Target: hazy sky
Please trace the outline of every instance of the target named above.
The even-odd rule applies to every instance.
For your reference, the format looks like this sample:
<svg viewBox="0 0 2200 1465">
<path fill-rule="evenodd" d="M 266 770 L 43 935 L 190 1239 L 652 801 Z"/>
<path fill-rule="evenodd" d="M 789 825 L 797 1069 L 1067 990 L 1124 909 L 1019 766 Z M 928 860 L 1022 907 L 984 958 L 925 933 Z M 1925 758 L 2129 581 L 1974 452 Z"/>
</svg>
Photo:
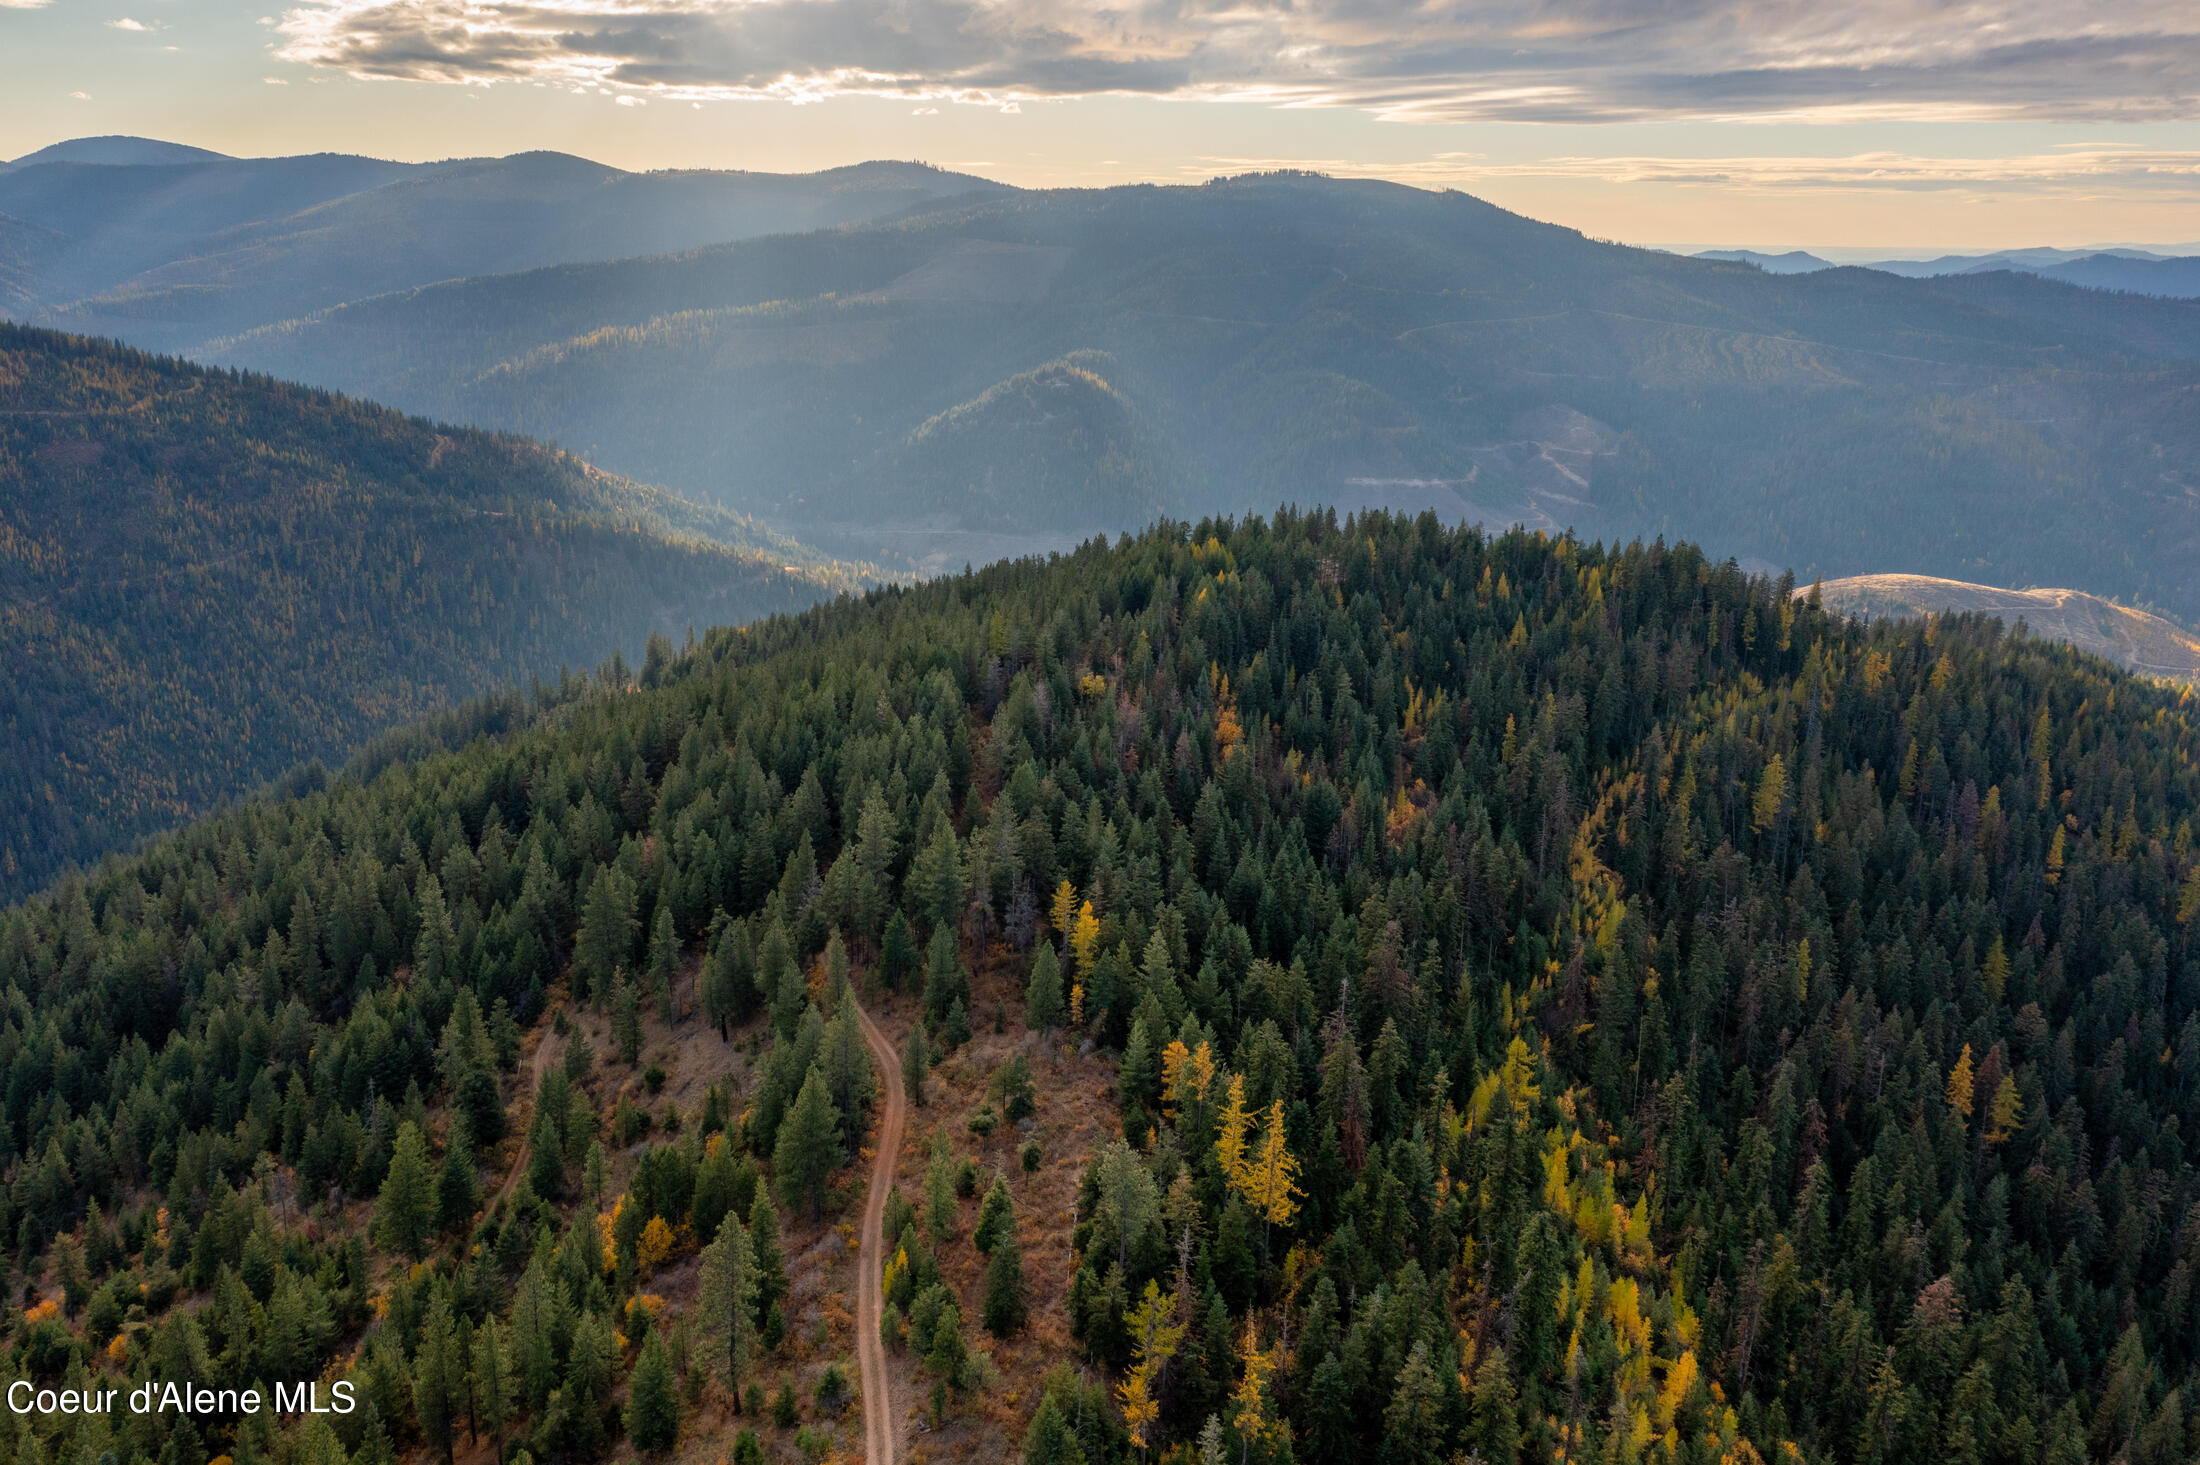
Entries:
<svg viewBox="0 0 2200 1465">
<path fill-rule="evenodd" d="M 1294 165 L 1464 189 L 1540 217 L 1632 242 L 1931 247 L 2200 241 L 2200 7 L 2187 0 L 992 0 L 69 0 L 0 0 L 0 158 L 76 135 L 135 132 L 246 155 L 338 150 L 414 160 L 554 147 L 631 168 L 699 166 L 798 171 L 874 157 L 918 158 L 1026 185 L 1188 180 L 1255 167 Z"/>
</svg>

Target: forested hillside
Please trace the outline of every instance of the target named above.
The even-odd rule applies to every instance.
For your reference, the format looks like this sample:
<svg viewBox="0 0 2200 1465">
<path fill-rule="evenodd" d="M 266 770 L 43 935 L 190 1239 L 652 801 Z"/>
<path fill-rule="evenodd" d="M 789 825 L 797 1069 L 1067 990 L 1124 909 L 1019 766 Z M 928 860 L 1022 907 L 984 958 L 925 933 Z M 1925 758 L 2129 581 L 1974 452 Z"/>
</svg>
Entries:
<svg viewBox="0 0 2200 1465">
<path fill-rule="evenodd" d="M 19 319 L 88 334 L 113 335 L 145 348 L 191 354 L 212 339 L 368 295 L 446 279 L 662 251 L 890 216 L 944 197 L 1000 191 L 986 180 L 912 163 L 875 162 L 799 175 L 706 170 L 630 172 L 554 151 L 412 164 L 339 154 L 239 159 L 140 139 L 108 138 L 56 145 L 0 169 L 0 213 L 42 232 L 58 246 L 43 251 L 8 292 L 6 221 L 0 221 L 0 306 Z"/>
<path fill-rule="evenodd" d="M 307 759 L 337 761 L 361 739 L 484 692 L 591 665 L 620 648 L 639 654 L 645 639 L 798 607 L 856 583 L 854 569 L 822 560 L 734 516 L 599 473 L 575 459 L 516 439 L 436 426 L 332 395 L 0 324 L 0 774 L 0 896 L 26 894 L 59 870 L 180 822 Z"/>
<path fill-rule="evenodd" d="M 1854 268 L 1798 276 L 1608 244 L 1452 193 L 1301 175 L 1261 175 L 1189 187 L 1006 193 L 813 235 L 442 284 L 343 305 L 222 343 L 212 357 L 562 443 L 609 467 L 740 508 L 805 539 L 870 559 L 892 551 L 958 568 L 970 534 L 1017 529 L 1057 548 L 1166 513 L 1268 512 L 1280 504 L 1382 507 L 1612 538 L 1690 538 L 1802 578 L 1905 571 L 1987 583 L 2066 585 L 2199 617 L 2200 502 L 2183 468 L 2199 449 L 2200 304 L 2113 295 L 2014 274 L 1916 281 Z M 1047 487 L 1019 500 L 1000 485 Z"/>
<path fill-rule="evenodd" d="M 725 632 L 512 734 L 220 815 L 0 917 L 0 1130 L 8 1263 L 32 1300 L 5 1345 L 32 1378 L 305 1377 L 335 1359 L 372 1408 L 299 1422 L 42 1421 L 11 1458 L 384 1460 L 474 1437 L 545 1462 L 654 1451 L 744 1462 L 839 1450 L 846 1314 L 784 1279 L 829 1254 L 875 1094 L 851 993 L 913 1018 L 905 1075 L 942 1054 L 976 1107 L 935 1117 L 922 1196 L 888 1201 L 885 1333 L 931 1424 L 981 1417 L 960 1458 L 1189 1461 L 2176 1462 L 2192 1458 L 2200 1336 L 2200 975 L 2195 712 L 2186 698 L 2073 652 L 1962 619 L 1853 625 L 1701 553 L 1318 515 L 1153 532 Z M 967 1148 L 1075 1082 L 1084 1041 L 1115 1062 L 1110 1121 L 987 1177 Z M 655 1112 L 586 1085 L 671 1043 L 723 1083 Z M 1031 1287 L 1017 1254 L 1073 1225 L 1066 1286 Z M 1076 1350 L 1049 1379 L 1001 1371 L 1027 1327 Z M 1036 1192 L 1064 1162 L 1083 1166 L 1073 1209 L 1035 1211 Z M 1033 1034 L 987 1075 L 972 1054 L 1019 1025 Z M 1020 1014 L 985 1000 L 1005 970 L 1026 995 Z M 355 1240 L 370 1196 L 382 1256 Z M 615 1032 L 618 1058 L 572 1035 Z"/>
</svg>

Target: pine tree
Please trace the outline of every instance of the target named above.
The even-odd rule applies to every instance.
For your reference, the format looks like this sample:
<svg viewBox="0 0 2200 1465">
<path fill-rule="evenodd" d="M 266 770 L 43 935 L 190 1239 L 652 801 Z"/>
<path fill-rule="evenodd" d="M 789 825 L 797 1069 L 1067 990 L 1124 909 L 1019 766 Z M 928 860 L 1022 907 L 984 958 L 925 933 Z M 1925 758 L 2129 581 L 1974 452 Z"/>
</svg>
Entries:
<svg viewBox="0 0 2200 1465">
<path fill-rule="evenodd" d="M 1472 1397 L 1472 1420 L 1475 1439 L 1484 1460 L 1494 1465 L 1517 1461 L 1521 1442 L 1521 1432 L 1514 1386 L 1503 1350 L 1492 1348 L 1477 1369 Z"/>
<path fill-rule="evenodd" d="M 774 1170 L 781 1197 L 791 1207 L 804 1206 L 813 1222 L 820 1217 L 826 1182 L 843 1161 L 840 1114 L 833 1104 L 826 1078 L 819 1065 L 813 1063 L 797 1097 L 780 1126 L 774 1151 Z"/>
<path fill-rule="evenodd" d="M 616 866 L 600 867 L 584 901 L 582 920 L 575 940 L 573 971 L 576 981 L 575 997 L 585 1001 L 592 988 L 598 988 L 629 958 L 636 929 L 636 894 L 631 883 Z"/>
<path fill-rule="evenodd" d="M 639 1066 L 643 1036 L 641 1023 L 639 994 L 633 981 L 626 979 L 623 972 L 615 971 L 611 977 L 612 989 L 613 1027 L 619 1044 L 621 1061 L 631 1068 Z"/>
<path fill-rule="evenodd" d="M 921 1108 L 924 1103 L 924 1083 L 929 1070 L 932 1056 L 930 1046 L 925 1036 L 922 1021 L 914 1024 L 902 1056 L 901 1066 L 905 1094 L 911 1104 Z"/>
<path fill-rule="evenodd" d="M 955 1002 L 967 1000 L 969 989 L 961 964 L 958 946 L 952 926 L 944 923 L 935 928 L 927 948 L 923 1001 L 927 1018 L 935 1023 L 944 1022 Z"/>
<path fill-rule="evenodd" d="M 909 973 L 915 969 L 918 961 L 918 953 L 909 923 L 902 912 L 896 908 L 888 919 L 881 941 L 878 968 L 879 976 L 890 990 L 899 992 Z"/>
<path fill-rule="evenodd" d="M 429 1308 L 414 1361 L 412 1384 L 415 1416 L 424 1439 L 451 1465 L 456 1418 L 464 1398 L 464 1364 L 457 1352 L 449 1294 L 439 1291 Z"/>
<path fill-rule="evenodd" d="M 985 1274 L 986 1286 L 982 1312 L 983 1326 L 996 1337 L 1007 1338 L 1022 1328 L 1028 1314 L 1019 1245 L 1011 1225 L 1005 1228 L 992 1247 Z"/>
<path fill-rule="evenodd" d="M 1034 959 L 1027 987 L 1025 1021 L 1027 1028 L 1040 1032 L 1049 1032 L 1061 1026 L 1065 1016 L 1059 964 L 1051 945 L 1042 943 Z"/>
<path fill-rule="evenodd" d="M 549 1200 L 559 1199 L 564 1194 L 567 1167 L 564 1149 L 563 1127 L 556 1114 L 545 1109 L 538 1103 L 536 1115 L 530 1129 L 529 1142 L 528 1183 L 535 1193 Z"/>
<path fill-rule="evenodd" d="M 413 965 L 416 978 L 431 991 L 454 979 L 453 962 L 456 939 L 440 881 L 432 872 L 421 879 L 419 898 L 419 931 L 414 944 Z"/>
<path fill-rule="evenodd" d="M 670 902 L 660 897 L 652 923 L 647 958 L 647 973 L 650 992 L 657 1005 L 659 1020 L 669 1027 L 677 1020 L 672 997 L 673 984 L 677 974 L 679 944 L 674 931 Z"/>
<path fill-rule="evenodd" d="M 826 1028 L 818 1059 L 824 1071 L 828 1094 L 844 1125 L 847 1148 L 859 1148 L 864 1141 L 873 1104 L 877 1096 L 877 1074 L 854 1001 L 842 1000 Z"/>
<path fill-rule="evenodd" d="M 376 1213 L 376 1232 L 380 1243 L 391 1250 L 416 1259 L 423 1255 L 436 1215 L 436 1180 L 427 1158 L 425 1142 L 418 1127 L 409 1121 L 400 1124 L 387 1174 L 381 1186 Z"/>
<path fill-rule="evenodd" d="M 747 921 L 727 921 L 718 927 L 709 950 L 704 977 L 704 1000 L 707 1017 L 719 1028 L 722 1040 L 730 1039 L 730 1024 L 744 1020 L 755 1011 L 759 1001 L 755 972 L 756 956 L 751 947 Z"/>
<path fill-rule="evenodd" d="M 1013 1201 L 1004 1176 L 997 1174 L 981 1203 L 977 1222 L 973 1235 L 973 1244 L 981 1254 L 988 1254 L 1000 1238 L 1013 1235 L 1014 1223 Z"/>
<path fill-rule="evenodd" d="M 679 1426 L 679 1408 L 674 1375 L 665 1345 L 655 1327 L 649 1329 L 629 1382 L 629 1397 L 625 1412 L 626 1433 L 638 1451 L 658 1455 L 670 1450 L 676 1442 Z"/>
<path fill-rule="evenodd" d="M 472 1390 L 481 1425 L 487 1429 L 495 1445 L 495 1459 L 504 1459 L 505 1432 L 511 1416 L 514 1399 L 514 1382 L 504 1332 L 492 1312 L 476 1332 L 474 1341 Z"/>
<path fill-rule="evenodd" d="M 437 1185 L 438 1224 L 443 1233 L 456 1236 L 468 1226 L 481 1205 L 481 1186 L 471 1143 L 465 1125 L 453 1123 Z"/>
<path fill-rule="evenodd" d="M 736 1412 L 741 1409 L 741 1393 L 757 1343 L 759 1282 L 754 1248 L 747 1231 L 737 1224 L 721 1225 L 715 1238 L 703 1251 L 699 1268 L 697 1314 L 699 1322 L 698 1349 L 702 1361 L 721 1370 Z"/>
<path fill-rule="evenodd" d="M 770 1311 L 787 1292 L 788 1284 L 781 1247 L 778 1213 L 768 1194 L 760 1190 L 752 1205 L 748 1227 L 757 1282 L 757 1315 L 760 1322 L 769 1316 Z"/>
</svg>

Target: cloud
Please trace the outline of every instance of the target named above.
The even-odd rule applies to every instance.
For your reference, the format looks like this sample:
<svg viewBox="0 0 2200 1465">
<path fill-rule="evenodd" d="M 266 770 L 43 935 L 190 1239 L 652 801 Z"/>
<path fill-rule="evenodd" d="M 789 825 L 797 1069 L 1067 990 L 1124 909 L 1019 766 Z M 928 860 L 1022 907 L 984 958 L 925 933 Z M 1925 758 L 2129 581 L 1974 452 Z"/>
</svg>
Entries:
<svg viewBox="0 0 2200 1465">
<path fill-rule="evenodd" d="M 0 8 L 29 10 L 43 8 L 50 4 L 52 0 L 0 0 Z"/>
<path fill-rule="evenodd" d="M 154 28 L 140 21 L 126 17 L 105 22 L 106 27 L 129 32 L 146 32 Z"/>
<path fill-rule="evenodd" d="M 2033 155 L 1987 158 L 1933 157 L 1879 152 L 1828 157 L 1766 156 L 1701 157 L 1558 156 L 1513 163 L 1493 163 L 1476 154 L 1448 153 L 1404 163 L 1301 157 L 1203 157 L 1182 167 L 1186 179 L 1285 169 L 1315 171 L 1339 177 L 1372 177 L 1432 187 L 1473 187 L 1497 180 L 1544 179 L 1611 184 L 1653 183 L 1674 186 L 1810 193 L 1990 193 L 2015 189 L 2034 196 L 2131 197 L 2150 193 L 2200 196 L 2200 151 L 2078 145 Z"/>
<path fill-rule="evenodd" d="M 1399 120 L 1621 121 L 1655 119 L 2164 121 L 2200 117 L 2200 12 L 2185 0 L 1856 0 L 1839 6 L 1759 0 L 1116 0 L 303 0 L 280 20 L 282 57 L 355 75 L 477 85 L 516 80 L 607 86 L 692 100 L 767 96 L 799 101 L 840 94 L 989 103 L 1114 93 L 1299 105 L 1351 105 Z"/>
</svg>

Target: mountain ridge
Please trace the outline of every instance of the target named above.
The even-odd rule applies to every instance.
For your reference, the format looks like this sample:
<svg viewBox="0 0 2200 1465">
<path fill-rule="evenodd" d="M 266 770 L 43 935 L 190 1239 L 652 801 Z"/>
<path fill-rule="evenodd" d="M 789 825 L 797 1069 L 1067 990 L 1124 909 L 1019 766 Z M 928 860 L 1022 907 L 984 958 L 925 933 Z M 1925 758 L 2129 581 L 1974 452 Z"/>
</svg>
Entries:
<svg viewBox="0 0 2200 1465">
<path fill-rule="evenodd" d="M 1600 243 L 1469 198 L 1383 183 L 1259 175 L 1194 186 L 1045 191 L 941 202 L 908 217 L 662 255 L 443 283 L 342 305 L 214 344 L 212 358 L 361 391 L 417 409 L 561 440 L 622 471 L 727 503 L 862 558 L 953 554 L 936 532 L 944 512 L 957 534 L 995 528 L 934 483 L 899 476 L 908 438 L 923 422 L 1073 352 L 1098 351 L 1171 467 L 1167 514 L 1262 510 L 1283 502 L 1414 508 L 1410 493 L 1452 518 L 1576 529 L 1599 538 L 1718 535 L 1735 554 L 1820 575 L 1890 568 L 1857 562 L 1867 528 L 1937 502 L 1937 537 L 1905 536 L 1927 574 L 1982 560 L 2000 579 L 2069 583 L 2180 607 L 2197 593 L 2168 546 L 2200 541 L 2200 520 L 2171 472 L 2196 436 L 2181 403 L 2200 363 L 2200 312 L 2006 273 L 1914 281 L 1855 267 L 1794 276 Z M 2094 536 L 2056 531 L 2080 502 L 2107 514 L 2134 561 Z M 1579 419 L 1599 447 L 1577 455 L 1520 424 Z"/>
<path fill-rule="evenodd" d="M 522 440 L 434 424 L 336 396 L 29 328 L 0 324 L 0 646 L 10 667 L 0 707 L 0 894 L 22 894 L 65 864 L 92 860 L 311 759 L 336 764 L 361 740 L 476 696 L 702 626 L 801 607 L 861 584 L 868 569 L 832 561 L 716 507 L 693 505 Z"/>
</svg>

